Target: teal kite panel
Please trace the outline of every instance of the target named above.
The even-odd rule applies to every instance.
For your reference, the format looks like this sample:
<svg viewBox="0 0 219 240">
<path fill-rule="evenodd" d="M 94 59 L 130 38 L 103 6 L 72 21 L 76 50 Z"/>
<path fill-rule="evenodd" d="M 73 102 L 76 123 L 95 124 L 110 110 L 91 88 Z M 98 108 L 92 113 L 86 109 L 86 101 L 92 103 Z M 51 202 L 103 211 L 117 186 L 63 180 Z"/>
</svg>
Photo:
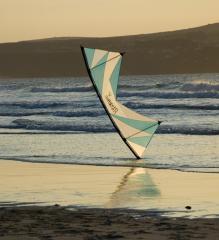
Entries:
<svg viewBox="0 0 219 240">
<path fill-rule="evenodd" d="M 89 67 L 91 67 L 94 55 L 95 49 L 88 48 L 84 48 L 84 49 L 86 56 Z"/>
<path fill-rule="evenodd" d="M 91 70 L 91 73 L 95 84 L 101 96 L 102 94 L 102 90 L 104 77 L 105 65 L 106 64 L 104 64 L 100 66 Z"/>
<path fill-rule="evenodd" d="M 155 125 L 157 123 L 152 122 L 148 122 L 132 119 L 127 118 L 117 115 L 113 114 L 113 118 L 114 117 L 126 124 L 136 129 L 141 130 L 142 130 L 142 131 Z"/>
<path fill-rule="evenodd" d="M 144 136 L 142 137 L 132 137 L 128 138 L 128 140 L 143 147 L 146 147 L 148 143 L 149 143 L 152 136 Z"/>
<path fill-rule="evenodd" d="M 154 133 L 158 127 L 158 124 L 155 124 L 155 125 L 145 130 L 145 132 L 152 134 L 154 134 Z"/>
</svg>

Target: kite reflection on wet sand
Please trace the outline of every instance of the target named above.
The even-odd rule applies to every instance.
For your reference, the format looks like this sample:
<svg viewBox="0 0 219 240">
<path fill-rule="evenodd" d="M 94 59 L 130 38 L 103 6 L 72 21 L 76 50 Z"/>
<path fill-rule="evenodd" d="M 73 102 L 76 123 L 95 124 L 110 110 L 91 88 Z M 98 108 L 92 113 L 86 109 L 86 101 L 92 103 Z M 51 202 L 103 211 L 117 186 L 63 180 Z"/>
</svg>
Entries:
<svg viewBox="0 0 219 240">
<path fill-rule="evenodd" d="M 136 168 L 132 167 L 128 172 L 122 179 L 119 185 L 116 190 L 112 193 L 110 200 L 106 205 L 108 207 L 126 207 L 140 204 L 141 201 L 144 205 L 147 200 L 152 200 L 161 196 L 161 193 L 158 187 L 154 182 L 150 175 L 145 168 Z"/>
</svg>

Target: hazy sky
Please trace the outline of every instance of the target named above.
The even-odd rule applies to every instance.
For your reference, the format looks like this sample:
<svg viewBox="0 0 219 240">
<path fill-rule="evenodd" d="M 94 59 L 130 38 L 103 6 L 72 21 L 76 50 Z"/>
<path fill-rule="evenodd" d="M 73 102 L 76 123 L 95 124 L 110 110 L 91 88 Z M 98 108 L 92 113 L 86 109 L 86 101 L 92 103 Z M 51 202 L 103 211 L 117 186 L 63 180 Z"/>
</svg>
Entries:
<svg viewBox="0 0 219 240">
<path fill-rule="evenodd" d="M 17 41 L 22 40 L 60 36 L 111 36 L 154 32 L 172 30 L 208 24 L 209 23 L 219 22 L 219 0 L 0 0 L 0 42 Z"/>
</svg>

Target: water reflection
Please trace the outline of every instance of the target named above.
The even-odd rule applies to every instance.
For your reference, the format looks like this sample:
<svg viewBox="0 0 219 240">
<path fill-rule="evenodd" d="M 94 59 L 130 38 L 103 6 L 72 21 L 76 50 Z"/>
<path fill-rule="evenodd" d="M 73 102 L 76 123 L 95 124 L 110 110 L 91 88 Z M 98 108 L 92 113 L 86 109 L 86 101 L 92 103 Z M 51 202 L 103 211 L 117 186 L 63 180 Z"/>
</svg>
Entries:
<svg viewBox="0 0 219 240">
<path fill-rule="evenodd" d="M 161 193 L 157 186 L 154 182 L 147 170 L 148 169 L 140 168 L 136 168 L 132 167 L 128 172 L 122 179 L 119 185 L 116 190 L 112 194 L 110 200 L 106 205 L 108 207 L 130 207 L 139 206 L 142 204 L 140 203 L 145 204 L 145 201 L 154 199 L 155 198 L 159 198 L 161 195 Z"/>
</svg>

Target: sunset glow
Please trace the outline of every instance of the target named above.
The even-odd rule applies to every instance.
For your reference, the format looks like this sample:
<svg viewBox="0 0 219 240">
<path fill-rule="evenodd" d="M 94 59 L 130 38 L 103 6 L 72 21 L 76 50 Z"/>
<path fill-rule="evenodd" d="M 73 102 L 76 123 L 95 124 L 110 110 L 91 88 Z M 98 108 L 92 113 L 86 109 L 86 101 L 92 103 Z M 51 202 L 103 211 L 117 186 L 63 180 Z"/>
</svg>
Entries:
<svg viewBox="0 0 219 240">
<path fill-rule="evenodd" d="M 211 23 L 219 22 L 219 13 L 218 15 L 219 3 L 217 0 L 186 0 L 182 1 L 176 0 L 158 0 L 154 1 L 144 0 L 112 0 L 110 1 L 96 0 L 91 1 L 85 0 L 21 0 L 17 1 L 11 0 L 0 0 L 0 17 L 1 27 L 0 42 L 7 42 L 43 38 L 69 36 L 73 37 L 78 36 L 95 36 L 99 37 L 106 36 L 117 36 L 166 31 L 194 27 Z"/>
</svg>

